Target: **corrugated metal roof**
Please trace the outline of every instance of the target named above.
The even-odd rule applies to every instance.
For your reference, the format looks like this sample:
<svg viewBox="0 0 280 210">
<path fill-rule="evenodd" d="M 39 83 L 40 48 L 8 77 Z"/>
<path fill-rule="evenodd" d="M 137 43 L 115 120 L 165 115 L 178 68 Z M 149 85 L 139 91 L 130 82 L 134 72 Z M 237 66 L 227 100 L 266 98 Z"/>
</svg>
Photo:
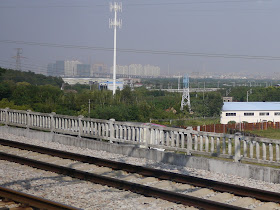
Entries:
<svg viewBox="0 0 280 210">
<path fill-rule="evenodd" d="M 222 111 L 276 111 L 280 110 L 280 102 L 224 102 L 224 104 L 222 108 Z"/>
</svg>

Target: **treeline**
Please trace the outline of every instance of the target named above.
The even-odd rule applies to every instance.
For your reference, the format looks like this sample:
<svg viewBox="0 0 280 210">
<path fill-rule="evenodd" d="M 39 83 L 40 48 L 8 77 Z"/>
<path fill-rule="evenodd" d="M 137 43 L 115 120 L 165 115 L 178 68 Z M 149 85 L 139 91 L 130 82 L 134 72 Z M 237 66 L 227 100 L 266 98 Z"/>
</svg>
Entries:
<svg viewBox="0 0 280 210">
<path fill-rule="evenodd" d="M 9 77 L 5 76 L 7 72 L 6 70 L 0 77 L 0 108 L 8 107 L 12 109 L 20 109 L 25 110 L 29 109 L 34 111 L 47 113 L 54 112 L 58 114 L 71 115 L 81 115 L 94 118 L 107 119 L 113 118 L 120 121 L 132 121 L 147 122 L 150 118 L 155 119 L 176 119 L 190 117 L 202 117 L 219 116 L 222 105 L 222 101 L 221 94 L 217 92 L 205 93 L 204 98 L 202 93 L 191 93 L 191 107 L 194 114 L 189 114 L 187 106 L 184 111 L 180 111 L 181 98 L 181 94 L 177 93 L 172 93 L 161 91 L 150 91 L 143 87 L 132 90 L 127 86 L 122 91 L 117 90 L 115 96 L 112 96 L 112 91 L 105 90 L 101 91 L 93 87 L 91 89 L 86 85 L 64 85 L 64 90 L 61 90 L 61 78 L 46 77 L 42 75 L 37 75 L 30 72 L 19 72 L 23 76 Z M 29 78 L 25 81 L 25 77 Z M 18 73 L 16 70 L 14 74 Z"/>
<path fill-rule="evenodd" d="M 61 87 L 63 83 L 63 81 L 61 78 L 55 77 L 47 76 L 40 74 L 35 74 L 34 72 L 28 71 L 30 72 L 25 72 L 16 70 L 6 69 L 0 67 L 0 82 L 7 81 L 12 81 L 16 83 L 21 82 L 26 82 L 33 85 L 51 85 Z"/>
<path fill-rule="evenodd" d="M 248 93 L 248 101 L 255 102 L 273 102 L 280 101 L 280 88 L 276 86 L 271 86 L 266 88 L 264 87 L 238 87 L 232 88 L 231 92 L 230 92 L 229 96 L 233 97 L 233 99 L 234 101 L 245 102 L 247 101 L 247 91 Z"/>
</svg>

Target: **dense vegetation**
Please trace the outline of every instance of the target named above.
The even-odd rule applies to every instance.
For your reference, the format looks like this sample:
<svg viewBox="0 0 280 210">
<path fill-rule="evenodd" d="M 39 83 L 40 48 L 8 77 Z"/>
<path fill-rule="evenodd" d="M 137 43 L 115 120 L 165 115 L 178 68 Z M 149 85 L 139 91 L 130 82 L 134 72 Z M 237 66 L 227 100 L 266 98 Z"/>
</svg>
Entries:
<svg viewBox="0 0 280 210">
<path fill-rule="evenodd" d="M 280 88 L 275 86 L 273 87 L 271 86 L 266 88 L 262 87 L 256 87 L 252 88 L 248 87 L 240 87 L 232 88 L 232 91 L 231 91 L 229 96 L 232 96 L 234 100 L 235 101 L 246 102 L 247 100 L 247 91 L 250 92 L 250 88 L 252 90 L 251 93 L 249 93 L 248 101 L 256 102 L 260 101 L 259 102 L 265 101 L 270 102 L 280 101 Z"/>
<path fill-rule="evenodd" d="M 280 81 L 276 80 L 260 80 L 236 79 L 224 79 L 204 78 L 190 78 L 189 80 L 190 84 L 190 88 L 203 88 L 205 84 L 205 88 L 226 88 L 241 87 L 239 86 L 245 87 L 245 86 L 249 87 L 250 85 L 256 87 L 261 87 L 272 86 L 280 83 Z M 142 83 L 146 85 L 147 85 L 153 89 L 161 89 L 159 88 L 166 89 L 177 89 L 178 87 L 178 78 L 155 78 L 151 79 L 142 79 Z M 183 84 L 182 85 L 183 81 L 182 76 L 179 81 L 180 81 L 180 88 L 182 88 Z"/>
<path fill-rule="evenodd" d="M 41 74 L 35 74 L 35 73 L 30 71 L 28 72 L 16 71 L 18 70 L 5 69 L 0 67 L 0 82 L 7 81 L 12 81 L 15 83 L 22 82 L 26 82 L 32 85 L 51 85 L 61 87 L 63 81 L 62 79 L 57 77 L 45 76 Z"/>
<path fill-rule="evenodd" d="M 129 87 L 125 87 L 122 91 L 118 90 L 113 98 L 111 91 L 101 91 L 96 88 L 89 90 L 89 86 L 85 85 L 74 85 L 76 86 L 65 85 L 64 90 L 61 90 L 62 81 L 60 78 L 48 77 L 41 75 L 37 75 L 31 72 L 23 72 L 0 69 L 0 108 L 8 107 L 12 109 L 21 109 L 25 110 L 30 109 L 34 111 L 47 113 L 54 112 L 67 115 L 80 115 L 89 116 L 93 118 L 109 119 L 114 118 L 121 121 L 139 121 L 144 122 L 149 121 L 150 118 L 155 119 L 177 119 L 191 117 L 202 117 L 219 116 L 222 103 L 221 94 L 217 92 L 205 93 L 204 98 L 202 93 L 191 93 L 192 102 L 191 105 L 193 113 L 191 116 L 186 109 L 180 112 L 181 94 L 177 93 L 170 93 L 162 91 L 150 91 L 143 87 L 132 91 Z M 89 100 L 90 102 L 90 114 L 89 111 Z"/>
<path fill-rule="evenodd" d="M 111 91 L 100 91 L 93 85 L 90 90 L 88 85 L 63 85 L 64 90 L 61 90 L 63 82 L 61 78 L 52 77 L 48 77 L 30 72 L 23 72 L 0 68 L 0 108 L 8 107 L 12 109 L 20 109 L 25 110 L 29 109 L 34 111 L 47 113 L 54 112 L 67 115 L 83 115 L 87 117 L 106 119 L 114 118 L 120 121 L 135 121 L 146 122 L 152 119 L 166 119 L 166 123 L 171 120 L 173 125 L 177 125 L 204 124 L 206 119 L 200 122 L 194 121 L 194 118 L 202 118 L 206 117 L 208 121 L 216 122 L 220 115 L 221 108 L 223 103 L 221 97 L 225 95 L 226 89 L 222 89 L 216 92 L 196 93 L 191 93 L 191 103 L 192 115 L 188 111 L 188 106 L 184 110 L 180 112 L 181 97 L 181 93 L 171 93 L 163 91 L 149 90 L 143 87 L 132 90 L 127 86 L 122 91 L 118 90 L 113 98 Z M 231 87 L 231 91 L 229 96 L 233 96 L 234 101 L 246 101 L 248 90 L 253 89 L 249 97 L 249 101 L 280 101 L 280 88 L 276 87 L 257 87 L 251 88 L 247 86 L 234 87 L 236 88 Z M 143 84 L 157 86 L 161 81 L 164 86 L 173 81 L 175 86 L 175 80 L 144 80 Z M 214 84 L 216 81 L 209 80 L 208 83 Z M 183 119 L 189 119 L 184 121 Z"/>
</svg>

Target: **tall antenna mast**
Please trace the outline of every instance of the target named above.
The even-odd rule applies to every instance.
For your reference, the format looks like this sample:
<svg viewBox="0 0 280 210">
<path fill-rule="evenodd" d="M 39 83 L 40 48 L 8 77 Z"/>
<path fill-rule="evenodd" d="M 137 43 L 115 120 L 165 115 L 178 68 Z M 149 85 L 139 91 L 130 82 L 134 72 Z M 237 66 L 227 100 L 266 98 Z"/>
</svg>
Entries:
<svg viewBox="0 0 280 210">
<path fill-rule="evenodd" d="M 190 113 L 191 111 L 190 97 L 189 90 L 189 77 L 185 75 L 183 79 L 183 92 L 181 104 L 181 109 L 182 111 L 187 104 L 189 111 Z"/>
<path fill-rule="evenodd" d="M 113 68 L 113 95 L 115 95 L 116 89 L 116 31 L 117 27 L 121 28 L 122 24 L 122 20 L 117 20 L 117 12 L 122 12 L 122 3 L 118 3 L 114 2 L 115 3 L 110 3 L 110 9 L 111 13 L 113 10 L 114 14 L 114 20 L 110 19 L 109 20 L 109 27 L 112 28 L 113 26 L 114 30 L 114 51 Z"/>
</svg>

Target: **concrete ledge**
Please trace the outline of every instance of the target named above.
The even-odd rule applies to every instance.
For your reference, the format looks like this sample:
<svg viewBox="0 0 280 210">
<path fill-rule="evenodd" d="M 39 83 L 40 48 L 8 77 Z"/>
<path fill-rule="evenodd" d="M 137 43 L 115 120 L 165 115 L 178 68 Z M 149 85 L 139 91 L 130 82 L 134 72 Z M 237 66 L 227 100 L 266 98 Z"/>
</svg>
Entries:
<svg viewBox="0 0 280 210">
<path fill-rule="evenodd" d="M 97 150 L 101 150 L 109 152 L 139 158 L 144 158 L 158 162 L 199 169 L 208 170 L 208 171 L 240 176 L 241 177 L 254 179 L 269 182 L 276 183 L 280 183 L 280 169 L 259 166 L 218 160 L 201 157 L 188 156 L 183 154 L 174 154 L 176 153 L 158 151 L 153 149 L 148 149 L 140 148 L 134 145 L 115 144 L 99 141 L 92 139 L 81 138 L 70 136 L 37 131 L 11 127 L 0 126 L 0 132 L 12 134 L 19 136 L 27 137 L 33 139 L 40 139 L 44 141 L 61 143 L 62 144 Z"/>
</svg>

